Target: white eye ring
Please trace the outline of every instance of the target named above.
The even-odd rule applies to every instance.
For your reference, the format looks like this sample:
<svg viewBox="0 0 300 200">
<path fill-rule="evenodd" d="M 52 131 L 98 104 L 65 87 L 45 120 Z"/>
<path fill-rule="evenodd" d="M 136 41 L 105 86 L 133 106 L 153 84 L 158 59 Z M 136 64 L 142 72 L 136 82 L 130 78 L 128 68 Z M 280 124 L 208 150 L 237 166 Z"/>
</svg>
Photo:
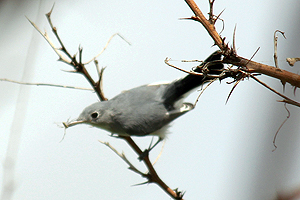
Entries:
<svg viewBox="0 0 300 200">
<path fill-rule="evenodd" d="M 98 118 L 99 114 L 97 111 L 93 112 L 91 115 L 92 119 L 94 119 Z"/>
</svg>

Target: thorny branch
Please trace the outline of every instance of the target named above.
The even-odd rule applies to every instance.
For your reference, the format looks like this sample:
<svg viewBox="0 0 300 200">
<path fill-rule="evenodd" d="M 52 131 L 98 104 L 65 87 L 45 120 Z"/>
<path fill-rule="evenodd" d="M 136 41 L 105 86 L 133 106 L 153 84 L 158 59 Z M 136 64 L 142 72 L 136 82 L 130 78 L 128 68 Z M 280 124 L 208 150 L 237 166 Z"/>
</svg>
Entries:
<svg viewBox="0 0 300 200">
<path fill-rule="evenodd" d="M 82 53 L 83 49 L 79 46 L 79 62 L 76 55 L 72 56 L 64 45 L 61 39 L 58 34 L 57 29 L 53 24 L 51 18 L 51 14 L 53 10 L 53 6 L 49 13 L 46 14 L 47 19 L 53 33 L 60 44 L 60 48 L 56 48 L 46 32 L 44 33 L 36 26 L 37 25 L 27 18 L 34 27 L 44 38 L 49 44 L 58 56 L 60 61 L 72 66 L 74 68 L 73 72 L 82 74 L 88 81 L 92 85 L 93 89 L 97 94 L 101 101 L 105 101 L 108 99 L 103 95 L 102 84 L 102 77 L 104 68 L 100 69 L 99 70 L 98 63 L 95 59 L 106 49 L 108 44 L 114 35 L 118 35 L 123 39 L 129 44 L 131 44 L 127 41 L 118 33 L 113 35 L 99 54 L 89 61 L 85 63 L 82 62 Z M 178 199 L 182 200 L 184 193 L 177 190 L 173 190 L 166 185 L 160 178 L 153 167 L 152 163 L 150 162 L 149 155 L 145 155 L 143 159 L 149 173 L 145 174 L 136 169 L 122 154 L 118 155 L 129 165 L 131 170 L 147 178 L 149 180 L 145 183 L 155 183 L 161 187 L 170 197 L 174 199 Z M 99 78 L 98 81 L 93 80 L 89 73 L 85 68 L 85 64 L 89 64 L 94 59 Z M 141 155 L 142 151 L 130 137 L 119 136 L 119 138 L 124 139 L 133 150 L 139 155 Z M 118 153 L 107 143 L 103 143 L 108 146 L 116 153 Z"/>
<path fill-rule="evenodd" d="M 225 37 L 222 38 L 217 32 L 214 26 L 210 21 L 210 20 L 205 17 L 202 12 L 197 5 L 193 0 L 185 0 L 185 1 L 193 12 L 194 12 L 195 16 L 191 17 L 190 19 L 200 22 L 204 27 L 213 40 L 215 45 L 219 47 L 222 52 L 224 56 L 224 63 L 231 64 L 236 65 L 234 66 L 244 67 L 246 71 L 250 72 L 248 71 L 259 73 L 279 79 L 283 83 L 287 82 L 296 87 L 300 87 L 300 75 L 295 74 L 272 66 L 266 65 L 252 61 L 248 59 L 238 56 L 232 48 L 229 48 L 228 44 L 225 43 Z M 213 3 L 215 1 L 209 1 Z"/>
<path fill-rule="evenodd" d="M 256 73 L 262 74 L 276 78 L 280 80 L 283 85 L 287 82 L 296 87 L 294 88 L 300 87 L 300 75 L 296 74 L 280 69 L 277 67 L 270 66 L 255 62 L 250 59 L 248 59 L 238 56 L 235 47 L 235 40 L 232 48 L 230 48 L 228 44 L 225 43 L 225 37 L 222 38 L 217 32 L 214 25 L 215 21 L 212 21 L 213 15 L 213 8 L 214 0 L 209 0 L 210 6 L 209 19 L 207 19 L 193 0 L 185 0 L 185 1 L 193 12 L 194 12 L 195 16 L 191 17 L 190 19 L 200 22 L 204 27 L 207 31 L 215 43 L 220 49 L 224 57 L 223 62 L 225 63 L 234 65 L 238 67 L 238 69 L 249 74 Z M 260 81 L 253 76 L 250 76 L 260 83 L 278 95 L 284 98 L 284 102 L 300 107 L 300 103 L 297 102 L 281 94 Z M 279 32 L 285 37 L 283 32 L 277 30 L 274 34 L 274 49 L 277 50 L 277 39 L 276 33 Z M 286 59 L 292 65 L 300 59 Z M 275 65 L 277 58 L 277 51 L 274 52 Z M 234 87 L 236 86 L 241 79 L 238 79 Z M 234 33 L 235 36 L 235 30 Z"/>
</svg>

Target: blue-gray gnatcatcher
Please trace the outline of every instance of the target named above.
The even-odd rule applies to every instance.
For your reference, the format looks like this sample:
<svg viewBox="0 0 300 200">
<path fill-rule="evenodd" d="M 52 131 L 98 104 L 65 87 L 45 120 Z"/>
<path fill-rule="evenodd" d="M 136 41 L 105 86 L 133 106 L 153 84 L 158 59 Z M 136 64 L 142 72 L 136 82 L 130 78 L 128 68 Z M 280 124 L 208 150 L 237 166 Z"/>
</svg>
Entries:
<svg viewBox="0 0 300 200">
<path fill-rule="evenodd" d="M 128 90 L 107 101 L 98 102 L 86 107 L 77 119 L 64 123 L 66 128 L 72 126 L 79 124 L 87 124 L 106 130 L 111 133 L 123 136 L 139 136 L 154 135 L 159 137 L 158 142 L 148 149 L 151 150 L 160 141 L 165 138 L 167 128 L 170 122 L 191 110 L 195 107 L 190 103 L 183 103 L 183 101 L 190 91 L 212 79 L 204 76 L 190 74 L 182 78 L 167 84 L 155 84 L 145 85 Z M 223 68 L 223 64 L 219 62 L 221 58 L 221 53 L 216 51 L 207 58 L 200 66 L 208 71 L 209 74 L 220 74 Z M 198 67 L 194 72 L 203 72 Z"/>
</svg>

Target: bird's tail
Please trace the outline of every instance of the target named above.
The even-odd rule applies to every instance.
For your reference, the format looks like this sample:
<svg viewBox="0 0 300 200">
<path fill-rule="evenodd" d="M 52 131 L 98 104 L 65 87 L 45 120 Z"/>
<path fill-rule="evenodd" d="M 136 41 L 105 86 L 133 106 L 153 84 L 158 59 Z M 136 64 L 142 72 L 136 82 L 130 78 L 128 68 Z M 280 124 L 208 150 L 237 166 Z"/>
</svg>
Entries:
<svg viewBox="0 0 300 200">
<path fill-rule="evenodd" d="M 164 96 L 164 101 L 166 106 L 169 107 L 169 106 L 173 107 L 176 102 L 181 99 L 184 98 L 185 94 L 208 81 L 212 79 L 212 78 L 207 77 L 204 75 L 196 75 L 190 74 L 182 78 L 171 83 L 166 89 Z M 194 70 L 194 72 L 203 72 L 203 70 L 207 70 L 207 74 L 213 75 L 211 74 L 218 75 L 221 73 L 224 66 L 223 65 L 220 61 L 222 56 L 220 51 L 215 51 L 217 52 L 212 53 L 203 63 Z"/>
</svg>

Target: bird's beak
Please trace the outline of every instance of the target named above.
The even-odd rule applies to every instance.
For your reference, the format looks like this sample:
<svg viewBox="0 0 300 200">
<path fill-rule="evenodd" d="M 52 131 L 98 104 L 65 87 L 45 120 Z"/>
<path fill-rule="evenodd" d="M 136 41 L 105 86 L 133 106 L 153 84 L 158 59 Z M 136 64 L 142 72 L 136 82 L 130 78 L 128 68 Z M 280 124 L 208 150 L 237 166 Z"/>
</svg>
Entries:
<svg viewBox="0 0 300 200">
<path fill-rule="evenodd" d="M 75 125 L 84 123 L 87 121 L 76 119 L 74 120 L 69 121 L 65 122 L 62 122 L 64 127 L 67 128 L 72 127 L 70 126 L 75 126 Z"/>
</svg>

